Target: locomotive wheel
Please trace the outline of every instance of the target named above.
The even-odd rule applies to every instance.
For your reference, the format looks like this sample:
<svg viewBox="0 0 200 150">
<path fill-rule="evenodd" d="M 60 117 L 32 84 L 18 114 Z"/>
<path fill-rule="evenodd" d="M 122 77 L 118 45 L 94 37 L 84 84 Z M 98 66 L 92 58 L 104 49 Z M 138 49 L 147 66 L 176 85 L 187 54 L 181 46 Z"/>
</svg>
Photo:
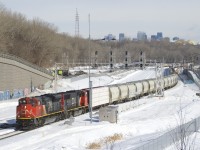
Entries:
<svg viewBox="0 0 200 150">
<path fill-rule="evenodd" d="M 82 108 L 82 114 L 85 114 L 86 112 L 86 108 Z"/>
<path fill-rule="evenodd" d="M 63 120 L 67 118 L 67 114 L 69 113 L 65 112 L 62 112 L 61 115 L 61 119 Z"/>
<path fill-rule="evenodd" d="M 43 126 L 45 122 L 43 118 L 39 119 L 38 123 L 39 121 L 39 126 Z"/>
<path fill-rule="evenodd" d="M 59 115 L 59 120 L 62 120 L 63 119 L 62 114 L 61 112 Z"/>
</svg>

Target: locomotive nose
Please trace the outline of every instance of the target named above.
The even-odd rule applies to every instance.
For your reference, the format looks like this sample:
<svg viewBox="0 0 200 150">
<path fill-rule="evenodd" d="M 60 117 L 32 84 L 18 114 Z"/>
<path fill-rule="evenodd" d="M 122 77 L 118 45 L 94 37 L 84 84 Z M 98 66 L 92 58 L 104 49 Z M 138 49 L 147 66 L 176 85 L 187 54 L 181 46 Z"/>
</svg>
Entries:
<svg viewBox="0 0 200 150">
<path fill-rule="evenodd" d="M 31 114 L 32 113 L 28 110 L 26 104 L 25 106 L 21 106 L 21 108 L 18 114 L 18 118 L 27 118 L 28 117 L 29 118 Z"/>
</svg>

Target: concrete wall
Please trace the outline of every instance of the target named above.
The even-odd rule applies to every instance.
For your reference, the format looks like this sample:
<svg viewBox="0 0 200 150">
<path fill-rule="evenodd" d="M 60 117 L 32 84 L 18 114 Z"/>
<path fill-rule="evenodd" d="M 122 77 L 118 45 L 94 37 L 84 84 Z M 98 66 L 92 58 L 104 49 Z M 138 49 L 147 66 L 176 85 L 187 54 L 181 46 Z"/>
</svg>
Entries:
<svg viewBox="0 0 200 150">
<path fill-rule="evenodd" d="M 42 86 L 42 85 L 48 81 L 53 79 L 53 77 L 49 74 L 46 73 L 48 72 L 43 71 L 42 68 L 36 67 L 38 66 L 32 67 L 35 65 L 26 65 L 30 63 L 24 63 L 17 60 L 19 59 L 12 59 L 13 57 L 8 58 L 0 56 L 0 93 L 4 92 L 4 95 L 8 95 L 12 93 L 13 94 L 17 89 L 19 94 L 20 92 L 18 91 L 23 91 L 23 92 L 28 90 L 29 91 L 31 90 L 31 86 L 34 87 Z M 9 91 L 9 93 L 5 94 L 5 91 Z"/>
</svg>

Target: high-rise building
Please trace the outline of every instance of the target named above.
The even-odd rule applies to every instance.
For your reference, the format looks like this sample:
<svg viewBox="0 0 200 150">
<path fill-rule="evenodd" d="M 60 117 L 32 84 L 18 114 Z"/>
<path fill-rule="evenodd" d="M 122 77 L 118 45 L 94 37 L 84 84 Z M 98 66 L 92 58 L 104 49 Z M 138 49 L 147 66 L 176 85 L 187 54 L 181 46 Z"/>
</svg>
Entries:
<svg viewBox="0 0 200 150">
<path fill-rule="evenodd" d="M 162 32 L 157 32 L 157 40 L 162 40 L 163 38 Z"/>
<path fill-rule="evenodd" d="M 107 41 L 116 40 L 116 37 L 114 35 L 110 34 L 106 35 L 108 36 L 104 36 L 104 39 Z"/>
<path fill-rule="evenodd" d="M 157 35 L 151 35 L 151 41 L 156 41 L 157 39 Z"/>
<path fill-rule="evenodd" d="M 121 42 L 125 40 L 125 38 L 124 33 L 120 33 L 119 36 L 119 42 Z"/>
<path fill-rule="evenodd" d="M 137 33 L 137 37 L 138 41 L 146 41 L 147 40 L 147 36 L 145 32 L 138 31 L 140 32 Z"/>
</svg>

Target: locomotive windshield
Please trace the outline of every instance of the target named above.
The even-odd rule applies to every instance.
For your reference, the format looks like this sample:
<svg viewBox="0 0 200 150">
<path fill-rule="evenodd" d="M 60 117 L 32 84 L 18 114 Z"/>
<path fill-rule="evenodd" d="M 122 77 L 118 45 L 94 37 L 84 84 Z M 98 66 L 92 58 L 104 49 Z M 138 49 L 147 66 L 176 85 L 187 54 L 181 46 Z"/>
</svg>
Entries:
<svg viewBox="0 0 200 150">
<path fill-rule="evenodd" d="M 25 98 L 19 100 L 19 105 L 22 104 L 26 104 L 26 102 Z"/>
</svg>

